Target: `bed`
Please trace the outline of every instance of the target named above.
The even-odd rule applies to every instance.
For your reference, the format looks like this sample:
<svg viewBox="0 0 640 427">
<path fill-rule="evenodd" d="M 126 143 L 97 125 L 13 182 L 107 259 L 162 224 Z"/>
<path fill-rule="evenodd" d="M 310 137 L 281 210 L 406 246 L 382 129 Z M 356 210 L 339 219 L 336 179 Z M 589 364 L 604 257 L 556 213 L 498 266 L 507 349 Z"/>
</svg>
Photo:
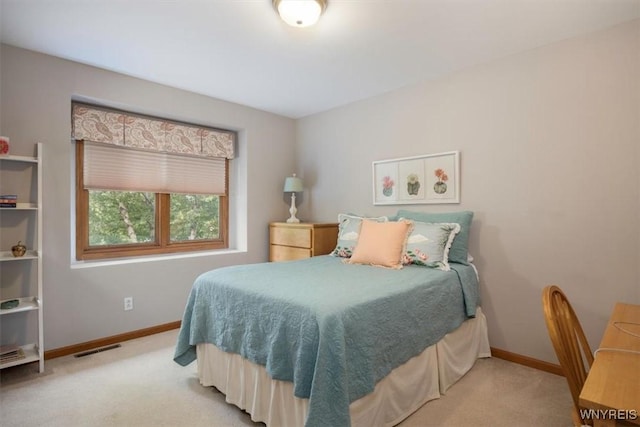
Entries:
<svg viewBox="0 0 640 427">
<path fill-rule="evenodd" d="M 200 275 L 194 283 L 187 302 L 174 356 L 176 362 L 185 366 L 196 360 L 201 385 L 215 387 L 225 394 L 227 401 L 250 413 L 254 421 L 261 421 L 270 426 L 351 426 L 395 425 L 428 401 L 437 398 L 472 367 L 477 358 L 490 356 L 484 314 L 479 306 L 477 273 L 472 264 L 451 262 L 434 269 L 411 263 L 395 269 L 350 262 L 359 256 L 355 251 L 351 259 L 328 255 L 290 262 L 253 264 L 220 268 Z M 365 228 L 372 221 L 365 221 L 356 248 L 365 247 Z M 452 236 L 446 246 L 447 252 L 452 242 Z M 349 229 L 341 223 L 341 232 Z"/>
</svg>

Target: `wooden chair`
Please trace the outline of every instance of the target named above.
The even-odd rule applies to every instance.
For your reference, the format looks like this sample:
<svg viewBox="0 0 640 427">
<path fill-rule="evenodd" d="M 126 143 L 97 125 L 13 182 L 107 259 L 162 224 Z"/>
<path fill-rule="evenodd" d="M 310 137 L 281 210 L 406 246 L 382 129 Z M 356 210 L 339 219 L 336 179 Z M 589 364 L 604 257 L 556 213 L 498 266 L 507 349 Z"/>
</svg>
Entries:
<svg viewBox="0 0 640 427">
<path fill-rule="evenodd" d="M 592 425 L 592 419 L 582 419 L 580 415 L 579 396 L 587 376 L 588 371 L 594 362 L 594 357 L 578 319 L 566 296 L 558 286 L 552 285 L 546 287 L 543 291 L 543 305 L 546 323 L 549 335 L 571 392 L 574 404 L 572 415 L 573 421 L 576 426 L 585 425 Z"/>
</svg>

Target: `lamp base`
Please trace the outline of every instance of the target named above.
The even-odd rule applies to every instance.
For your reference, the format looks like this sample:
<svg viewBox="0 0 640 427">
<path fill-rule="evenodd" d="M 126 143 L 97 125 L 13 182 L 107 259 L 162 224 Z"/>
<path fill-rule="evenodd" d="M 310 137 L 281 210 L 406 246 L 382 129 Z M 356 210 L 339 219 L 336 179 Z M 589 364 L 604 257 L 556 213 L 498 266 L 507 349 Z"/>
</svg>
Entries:
<svg viewBox="0 0 640 427">
<path fill-rule="evenodd" d="M 291 216 L 285 221 L 288 223 L 300 223 L 300 220 L 296 217 L 297 209 L 295 203 L 296 197 L 295 192 L 292 192 L 291 199 L 291 206 L 289 210 Z"/>
</svg>

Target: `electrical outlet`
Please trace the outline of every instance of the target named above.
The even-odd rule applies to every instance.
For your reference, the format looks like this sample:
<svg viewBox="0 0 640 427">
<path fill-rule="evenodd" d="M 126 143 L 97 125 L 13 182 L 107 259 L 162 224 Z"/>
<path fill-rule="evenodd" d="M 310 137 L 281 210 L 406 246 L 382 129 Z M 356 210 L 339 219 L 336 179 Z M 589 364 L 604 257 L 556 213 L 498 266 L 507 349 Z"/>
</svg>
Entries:
<svg viewBox="0 0 640 427">
<path fill-rule="evenodd" d="M 125 297 L 124 300 L 124 310 L 126 311 L 133 310 L 133 297 Z"/>
</svg>

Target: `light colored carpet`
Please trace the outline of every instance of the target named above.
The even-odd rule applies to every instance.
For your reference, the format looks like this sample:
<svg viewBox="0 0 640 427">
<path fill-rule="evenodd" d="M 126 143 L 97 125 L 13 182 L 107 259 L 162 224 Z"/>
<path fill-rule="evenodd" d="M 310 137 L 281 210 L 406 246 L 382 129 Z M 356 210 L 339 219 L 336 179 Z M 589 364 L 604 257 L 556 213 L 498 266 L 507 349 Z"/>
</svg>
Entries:
<svg viewBox="0 0 640 427">
<path fill-rule="evenodd" d="M 66 427 L 103 426 L 159 426 L 212 427 L 261 426 L 252 422 L 248 414 L 225 402 L 224 396 L 215 389 L 202 387 L 197 380 L 195 363 L 183 368 L 172 361 L 173 349 L 177 335 L 177 330 L 121 343 L 123 347 L 80 358 L 70 356 L 47 360 L 44 374 L 38 374 L 34 364 L 0 370 L 0 425 L 5 426 L 62 426 Z M 402 423 L 402 427 L 523 426 L 570 427 L 571 398 L 564 378 L 494 358 L 478 360 L 474 368 L 439 399 L 429 402 Z"/>
</svg>

